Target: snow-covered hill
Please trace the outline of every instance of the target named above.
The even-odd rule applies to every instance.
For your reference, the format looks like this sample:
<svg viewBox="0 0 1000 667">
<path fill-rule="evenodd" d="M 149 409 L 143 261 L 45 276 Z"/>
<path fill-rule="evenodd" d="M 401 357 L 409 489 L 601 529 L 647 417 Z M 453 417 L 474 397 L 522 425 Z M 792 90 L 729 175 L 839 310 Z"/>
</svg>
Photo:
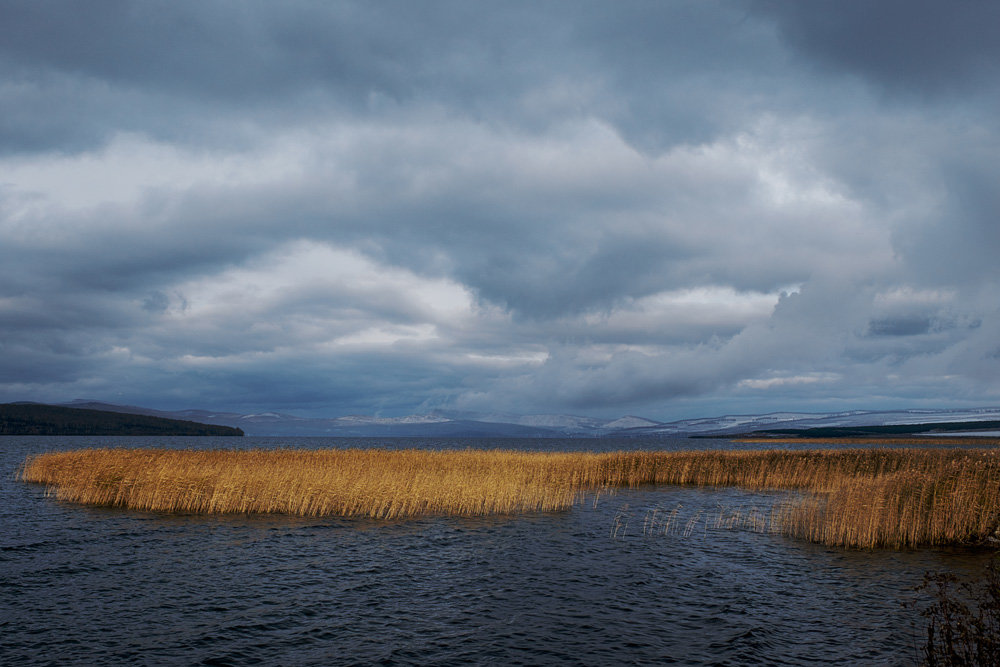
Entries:
<svg viewBox="0 0 1000 667">
<path fill-rule="evenodd" d="M 1000 408 L 977 408 L 969 409 L 877 411 L 850 411 L 831 413 L 772 413 L 760 415 L 730 415 L 721 417 L 678 421 L 630 430 L 630 434 L 641 435 L 651 435 L 655 434 L 684 436 L 714 434 L 725 435 L 777 428 L 788 429 L 799 429 L 831 427 L 874 426 L 931 423 L 993 421 L 1000 421 Z"/>
<path fill-rule="evenodd" d="M 1000 421 L 1000 408 L 948 409 L 944 410 L 852 411 L 829 413 L 780 412 L 758 415 L 735 415 L 683 420 L 665 423 L 637 416 L 625 416 L 611 421 L 582 416 L 545 414 L 535 415 L 434 411 L 427 414 L 396 417 L 354 415 L 326 418 L 307 418 L 270 411 L 250 414 L 197 410 L 161 411 L 133 406 L 122 406 L 92 401 L 74 401 L 66 406 L 142 414 L 239 427 L 248 435 L 271 436 L 417 437 L 564 437 L 643 436 L 674 437 L 728 435 L 776 428 L 789 429 L 956 422 Z"/>
</svg>

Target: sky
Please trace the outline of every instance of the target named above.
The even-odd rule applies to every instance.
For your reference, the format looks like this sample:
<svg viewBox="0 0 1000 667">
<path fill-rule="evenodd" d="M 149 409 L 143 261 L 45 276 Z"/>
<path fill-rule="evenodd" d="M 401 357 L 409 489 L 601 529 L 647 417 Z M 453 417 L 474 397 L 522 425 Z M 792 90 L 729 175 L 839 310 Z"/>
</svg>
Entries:
<svg viewBox="0 0 1000 667">
<path fill-rule="evenodd" d="M 788 0 L 299 2 L 0 0 L 0 402 L 92 399 L 164 409 L 272 410 L 305 416 L 420 414 L 435 410 L 680 418 L 777 411 L 968 407 L 1000 404 L 1000 3 L 983 0 Z"/>
</svg>

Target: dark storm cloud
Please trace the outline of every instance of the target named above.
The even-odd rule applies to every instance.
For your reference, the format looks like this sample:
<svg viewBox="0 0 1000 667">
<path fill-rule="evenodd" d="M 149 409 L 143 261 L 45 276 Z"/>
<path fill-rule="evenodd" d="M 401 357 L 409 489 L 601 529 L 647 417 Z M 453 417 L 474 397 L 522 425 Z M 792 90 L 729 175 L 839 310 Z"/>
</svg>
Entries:
<svg viewBox="0 0 1000 667">
<path fill-rule="evenodd" d="M 284 359 L 277 359 L 247 367 L 210 367 L 177 371 L 155 367 L 132 373 L 122 372 L 124 381 L 116 386 L 103 387 L 104 391 L 124 391 L 126 395 L 141 397 L 148 401 L 185 406 L 192 398 L 191 387 L 198 387 L 198 396 L 217 396 L 212 401 L 219 405 L 234 405 L 248 411 L 276 410 L 332 416 L 351 414 L 405 414 L 421 404 L 412 402 L 415 396 L 421 396 L 430 409 L 436 407 L 435 398 L 444 406 L 449 395 L 457 395 L 462 388 L 463 378 L 426 362 L 413 355 L 361 355 L 320 362 Z M 337 414 L 330 415 L 330 406 L 337 406 Z"/>
<path fill-rule="evenodd" d="M 944 157 L 938 187 L 943 191 L 932 218 L 919 221 L 913 228 L 900 230 L 897 236 L 897 245 L 912 261 L 918 280 L 962 284 L 966 290 L 987 280 L 996 281 L 1000 276 L 1000 266 L 995 259 L 1000 243 L 1000 197 L 996 185 L 1000 180 L 1000 165 L 988 156 L 1000 149 L 1000 138 L 995 135 L 986 139 L 985 144 L 963 146 L 963 153 Z"/>
<path fill-rule="evenodd" d="M 313 79 L 333 82 L 345 90 L 364 91 L 378 87 L 386 77 L 380 73 L 393 58 L 384 56 L 391 34 L 369 40 L 365 35 L 365 15 L 342 5 L 319 6 L 312 4 L 256 6 L 240 3 L 153 2 L 149 3 L 101 2 L 90 5 L 56 2 L 5 3 L 3 35 L 5 57 L 10 66 L 19 68 L 25 78 L 49 72 L 73 73 L 85 80 L 101 80 L 128 87 L 236 103 L 258 101 L 294 91 Z"/>
<path fill-rule="evenodd" d="M 268 4 L 176 2 L 79 4 L 74 3 L 6 3 L 0 29 L 2 63 L 7 81 L 5 133 L 13 149 L 42 145 L 45 133 L 51 136 L 50 148 L 93 146 L 118 130 L 144 131 L 164 139 L 186 141 L 239 139 L 239 131 L 227 131 L 218 114 L 263 124 L 345 111 L 365 112 L 382 97 L 391 106 L 421 96 L 468 103 L 498 82 L 483 80 L 479 67 L 499 70 L 503 78 L 514 79 L 522 56 L 508 38 L 533 29 L 528 15 L 518 20 L 516 8 L 487 22 L 477 7 L 464 3 L 413 4 L 299 3 Z M 31 111 L 54 100 L 89 113 L 47 113 L 41 119 Z M 517 32 L 499 34 L 515 22 Z"/>
<path fill-rule="evenodd" d="M 998 208 L 997 48 L 988 33 L 998 11 L 988 3 L 711 3 L 692 0 L 660 3 L 467 3 L 6 2 L 0 10 L 0 343 L 8 359 L 0 370 L 0 398 L 55 400 L 89 396 L 162 406 L 399 413 L 444 406 L 525 411 L 643 412 L 669 418 L 675 404 L 774 408 L 946 399 L 982 402 L 996 395 Z"/>
<path fill-rule="evenodd" d="M 918 335 L 926 333 L 930 330 L 932 323 L 930 320 L 922 318 L 906 318 L 902 319 L 890 319 L 874 320 L 869 323 L 868 331 L 870 335 L 877 336 L 909 336 Z"/>
<path fill-rule="evenodd" d="M 468 2 L 314 3 L 245 4 L 181 2 L 69 4 L 46 2 L 7 2 L 0 28 L 0 65 L 7 81 L 2 132 L 6 150 L 75 149 L 97 146 L 117 130 L 143 131 L 170 141 L 245 141 L 238 122 L 229 127 L 217 117 L 220 112 L 255 125 L 316 120 L 329 113 L 382 114 L 428 100 L 490 122 L 542 131 L 568 114 L 596 115 L 618 127 L 637 146 L 658 150 L 676 143 L 697 143 L 739 125 L 739 113 L 766 106 L 768 97 L 780 93 L 774 81 L 751 70 L 774 51 L 761 46 L 759 27 L 736 11 L 694 2 L 658 4 L 556 3 L 506 3 L 489 7 Z"/>
<path fill-rule="evenodd" d="M 822 0 L 807 3 L 751 0 L 747 6 L 775 18 L 784 38 L 800 52 L 818 64 L 835 69 L 860 75 L 893 92 L 907 91 L 927 95 L 978 93 L 985 87 L 995 94 L 1000 73 L 1000 40 L 996 40 L 996 27 L 1000 22 L 1000 5 L 982 0 L 947 2 L 933 0 L 881 0 L 877 2 L 862 0 Z"/>
</svg>

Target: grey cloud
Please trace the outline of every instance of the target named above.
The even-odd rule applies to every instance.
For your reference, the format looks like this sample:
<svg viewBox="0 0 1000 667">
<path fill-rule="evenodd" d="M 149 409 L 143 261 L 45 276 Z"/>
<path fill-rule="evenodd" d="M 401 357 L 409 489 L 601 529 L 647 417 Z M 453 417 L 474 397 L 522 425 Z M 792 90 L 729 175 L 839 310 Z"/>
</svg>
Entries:
<svg viewBox="0 0 1000 667">
<path fill-rule="evenodd" d="M 938 210 L 934 211 L 933 217 L 918 222 L 919 228 L 915 230 L 900 229 L 896 244 L 911 262 L 918 279 L 964 285 L 977 285 L 986 280 L 995 281 L 1000 277 L 1000 268 L 996 259 L 996 252 L 1000 245 L 1000 197 L 995 186 L 1000 178 L 1000 167 L 992 160 L 963 157 L 955 163 L 943 165 L 941 180 L 946 193 Z M 1000 141 L 994 139 L 986 150 L 992 154 L 1000 147 Z M 971 148 L 976 152 L 983 151 L 983 146 Z"/>
<path fill-rule="evenodd" d="M 0 377 L 10 378 L 0 390 L 0 397 L 6 402 L 24 400 L 25 389 L 33 387 L 47 393 L 55 386 L 66 384 L 96 371 L 94 364 L 83 361 L 76 355 L 55 355 L 44 349 L 38 350 L 35 345 L 29 346 L 2 344 L 0 348 L 2 360 L 0 364 Z"/>
<path fill-rule="evenodd" d="M 888 319 L 874 320 L 869 322 L 868 329 L 869 335 L 878 336 L 911 336 L 924 334 L 931 330 L 932 321 L 926 318 L 916 317 L 918 318 Z"/>
<path fill-rule="evenodd" d="M 746 4 L 753 10 L 775 18 L 785 39 L 797 49 L 818 64 L 839 70 L 858 74 L 893 92 L 911 92 L 922 95 L 979 93 L 984 86 L 996 90 L 1000 53 L 995 27 L 1000 21 L 1000 8 L 994 3 L 977 1 L 944 3 L 933 0 L 885 0 L 875 3 L 864 0 L 827 0 L 805 3 L 752 0 Z"/>
<path fill-rule="evenodd" d="M 374 94 L 398 103 L 429 95 L 448 104 L 467 103 L 500 82 L 482 79 L 475 61 L 510 75 L 505 83 L 516 91 L 524 87 L 516 82 L 522 54 L 495 26 L 527 32 L 538 31 L 522 9 L 493 11 L 489 21 L 479 9 L 465 3 L 420 4 L 295 3 L 251 6 L 241 3 L 152 2 L 139 5 L 114 2 L 85 7 L 64 2 L 7 2 L 0 26 L 0 66 L 13 84 L 7 97 L 7 135 L 14 148 L 40 147 L 50 132 L 49 147 L 91 146 L 115 129 L 141 130 L 162 138 L 187 141 L 217 140 L 230 134 L 215 116 L 224 112 L 233 120 L 266 124 L 298 118 L 299 123 L 341 112 L 369 114 Z M 84 114 L 46 114 L 41 121 L 29 113 L 42 93 L 47 101 L 59 100 L 62 108 L 83 108 Z M 110 111 L 103 124 L 94 114 Z M 123 111 L 124 102 L 132 102 L 133 112 Z M 187 137 L 177 134 L 182 126 L 190 133 Z M 75 137 L 73 125 L 83 126 Z M 526 35 L 522 44 L 534 43 Z"/>
<path fill-rule="evenodd" d="M 152 292 L 143 300 L 142 307 L 145 310 L 152 313 L 162 313 L 166 311 L 170 304 L 170 300 L 168 296 L 161 291 L 157 290 Z"/>
<path fill-rule="evenodd" d="M 5 3 L 0 20 L 0 153 L 17 169 L 77 154 L 99 161 L 121 135 L 178 148 L 178 161 L 218 163 L 220 177 L 163 179 L 129 197 L 115 189 L 123 174 L 110 168 L 102 185 L 115 201 L 78 206 L 32 193 L 12 176 L 0 184 L 0 339 L 5 355 L 0 387 L 10 399 L 127 395 L 155 406 L 407 412 L 420 405 L 494 405 L 516 410 L 648 411 L 654 417 L 701 406 L 813 406 L 922 401 L 996 396 L 997 214 L 996 48 L 986 34 L 998 10 L 984 3 L 710 3 L 691 1 L 664 3 L 225 3 Z M 318 280 L 303 271 L 265 300 L 210 292 L 230 275 L 258 271 L 264 284 L 275 251 L 300 242 L 357 252 L 373 274 L 398 272 L 397 282 Z M 468 291 L 461 316 L 444 316 L 400 284 L 436 280 Z M 390 340 L 381 346 L 333 346 L 331 340 L 381 335 Z M 698 307 L 668 301 L 688 290 Z M 127 147 L 116 169 L 129 169 Z"/>
<path fill-rule="evenodd" d="M 235 409 L 250 412 L 268 409 L 330 417 L 330 406 L 335 405 L 339 414 L 371 414 L 375 412 L 390 414 L 406 414 L 422 402 L 460 390 L 462 380 L 446 368 L 434 367 L 412 355 L 361 355 L 324 360 L 291 358 L 279 356 L 265 357 L 244 365 L 196 368 L 190 367 L 152 367 L 138 370 L 135 366 L 114 367 L 105 377 L 110 383 L 103 390 L 114 390 L 171 408 L 182 408 L 194 405 L 215 409 Z"/>
<path fill-rule="evenodd" d="M 264 129 L 275 122 L 308 124 L 335 115 L 375 116 L 426 105 L 446 107 L 499 127 L 513 125 L 542 134 L 561 116 L 595 116 L 614 124 L 636 145 L 655 151 L 680 143 L 697 143 L 738 126 L 741 113 L 764 108 L 782 78 L 779 52 L 760 25 L 738 12 L 691 1 L 666 4 L 538 3 L 471 4 L 459 2 L 405 3 L 288 3 L 252 6 L 226 2 L 103 3 L 86 9 L 72 3 L 8 2 L 0 29 L 0 70 L 17 83 L 5 96 L 6 150 L 97 146 L 115 130 L 141 131 L 167 140 L 195 142 L 243 141 L 238 128 L 249 123 Z M 41 102 L 59 101 L 56 113 L 31 114 Z M 82 114 L 59 113 L 58 108 L 82 110 Z"/>
<path fill-rule="evenodd" d="M 497 385 L 496 394 L 480 397 L 480 401 L 505 400 L 505 395 L 534 395 L 560 401 L 569 408 L 594 411 L 610 406 L 660 405 L 693 396 L 732 396 L 742 381 L 750 381 L 749 386 L 778 386 L 764 394 L 760 390 L 744 392 L 746 401 L 759 401 L 780 410 L 793 405 L 828 405 L 837 397 L 856 397 L 887 391 L 896 396 L 919 396 L 926 388 L 920 376 L 941 378 L 956 371 L 960 358 L 967 382 L 955 387 L 961 393 L 990 386 L 985 373 L 973 373 L 963 365 L 980 355 L 970 343 L 980 335 L 968 336 L 969 327 L 978 328 L 974 322 L 961 327 L 943 322 L 886 320 L 866 323 L 865 314 L 874 312 L 872 289 L 849 283 L 807 286 L 802 293 L 783 297 L 769 320 L 748 326 L 729 339 L 704 339 L 700 345 L 669 346 L 652 353 L 620 352 L 598 363 L 568 348 L 531 376 L 506 380 Z M 898 387 L 886 388 L 889 376 L 899 376 Z"/>
<path fill-rule="evenodd" d="M 315 69 L 328 69 L 331 80 L 349 59 L 360 75 L 380 61 L 375 43 L 367 46 L 351 24 L 356 12 L 317 11 L 316 6 L 300 5 L 290 12 L 278 6 L 260 11 L 238 2 L 207 5 L 188 2 L 156 2 L 139 4 L 108 2 L 87 6 L 61 2 L 7 3 L 3 32 L 4 54 L 16 65 L 76 73 L 88 77 L 140 87 L 163 87 L 176 93 L 221 98 L 252 99 L 283 92 L 316 74 Z"/>
</svg>

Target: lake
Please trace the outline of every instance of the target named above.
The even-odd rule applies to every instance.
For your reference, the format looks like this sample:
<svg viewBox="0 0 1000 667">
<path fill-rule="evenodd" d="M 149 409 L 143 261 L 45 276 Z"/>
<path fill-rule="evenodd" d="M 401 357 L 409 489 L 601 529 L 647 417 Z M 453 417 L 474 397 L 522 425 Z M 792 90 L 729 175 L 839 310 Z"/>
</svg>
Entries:
<svg viewBox="0 0 1000 667">
<path fill-rule="evenodd" d="M 532 450 L 696 449 L 738 446 L 724 440 L 605 439 L 594 440 L 44 437 L 2 436 L 0 450 L 0 662 L 13 665 L 77 664 L 332 665 L 369 664 L 653 664 L 710 665 L 915 664 L 925 628 L 917 612 L 905 605 L 928 570 L 978 574 L 993 553 L 986 549 L 956 548 L 864 552 L 817 546 L 757 529 L 745 518 L 766 516 L 773 504 L 788 501 L 789 493 L 668 487 L 621 490 L 561 512 L 468 519 L 446 518 L 395 521 L 275 516 L 204 516 L 138 512 L 73 505 L 46 497 L 42 488 L 16 481 L 17 470 L 27 454 L 92 446 L 154 446 L 175 448 L 346 447 L 506 448 Z"/>
</svg>

